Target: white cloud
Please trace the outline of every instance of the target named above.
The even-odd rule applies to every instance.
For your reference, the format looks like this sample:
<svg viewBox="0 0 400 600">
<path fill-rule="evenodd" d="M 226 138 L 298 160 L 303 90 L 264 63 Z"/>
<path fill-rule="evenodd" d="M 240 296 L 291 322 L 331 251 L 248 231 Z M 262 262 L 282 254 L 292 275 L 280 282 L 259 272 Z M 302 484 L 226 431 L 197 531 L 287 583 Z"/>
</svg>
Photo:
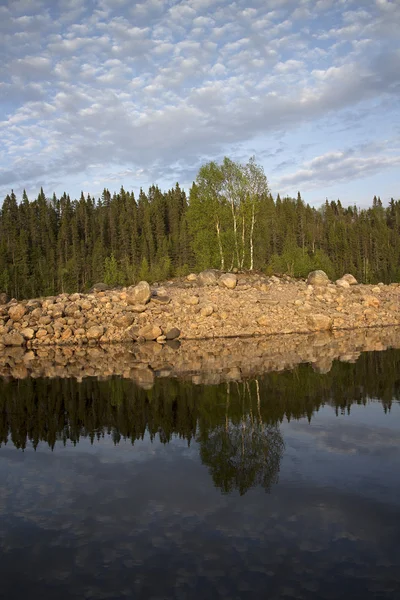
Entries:
<svg viewBox="0 0 400 600">
<path fill-rule="evenodd" d="M 192 172 L 201 160 L 251 146 L 253 138 L 263 136 L 269 146 L 277 134 L 288 135 L 304 123 L 314 124 L 314 136 L 325 121 L 334 119 L 343 139 L 334 141 L 341 158 L 324 151 L 326 163 L 308 161 L 294 173 L 285 175 L 287 184 L 303 181 L 323 186 L 322 171 L 330 172 L 330 181 L 341 181 L 343 172 L 359 177 L 368 172 L 380 172 L 396 162 L 396 156 L 362 157 L 347 154 L 349 129 L 356 123 L 341 123 L 341 110 L 359 111 L 366 101 L 373 100 L 376 111 L 389 97 L 396 99 L 400 88 L 400 61 L 399 44 L 400 8 L 398 2 L 368 0 L 361 6 L 322 0 L 314 5 L 308 1 L 283 0 L 279 1 L 176 0 L 172 3 L 150 0 L 132 5 L 124 0 L 101 0 L 93 10 L 84 0 L 60 1 L 50 4 L 21 1 L 0 7 L 0 26 L 6 34 L 0 40 L 0 91 L 4 105 L 1 125 L 3 148 L 20 148 L 18 160 L 14 149 L 1 154 L 0 193 L 12 182 L 16 188 L 30 185 L 42 177 L 61 181 L 74 168 L 87 178 L 85 171 L 93 161 L 119 173 L 144 172 L 169 178 L 172 166 L 180 161 L 182 172 Z M 394 118 L 397 108 L 393 99 L 387 118 Z M 372 128 L 365 135 L 377 135 Z"/>
</svg>

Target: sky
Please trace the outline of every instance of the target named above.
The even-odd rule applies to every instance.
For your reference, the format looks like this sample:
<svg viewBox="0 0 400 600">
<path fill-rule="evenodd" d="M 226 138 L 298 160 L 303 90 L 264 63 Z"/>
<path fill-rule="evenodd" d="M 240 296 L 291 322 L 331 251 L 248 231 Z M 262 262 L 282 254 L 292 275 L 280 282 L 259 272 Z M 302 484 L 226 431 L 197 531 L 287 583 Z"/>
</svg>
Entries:
<svg viewBox="0 0 400 600">
<path fill-rule="evenodd" d="M 264 168 L 272 194 L 295 196 L 299 190 L 304 200 L 318 207 L 328 198 L 348 205 L 369 206 L 375 193 L 384 203 L 400 197 L 400 0 L 154 0 L 135 2 L 128 0 L 0 0 L 0 202 L 12 188 L 19 198 L 24 187 L 32 200 L 43 186 L 46 195 L 67 193 L 77 198 L 82 191 L 98 197 L 106 186 L 111 191 L 145 189 L 154 182 L 166 191 L 178 181 L 187 191 L 203 163 L 227 157 L 245 163 L 252 155 Z"/>
</svg>

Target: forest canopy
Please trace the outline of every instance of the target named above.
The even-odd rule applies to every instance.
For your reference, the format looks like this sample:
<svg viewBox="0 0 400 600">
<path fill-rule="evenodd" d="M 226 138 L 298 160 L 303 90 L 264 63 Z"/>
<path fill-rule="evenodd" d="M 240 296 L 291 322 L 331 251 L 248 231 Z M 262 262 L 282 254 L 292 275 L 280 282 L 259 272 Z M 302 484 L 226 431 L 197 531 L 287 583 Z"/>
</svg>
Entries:
<svg viewBox="0 0 400 600">
<path fill-rule="evenodd" d="M 110 285 L 129 285 L 141 280 L 156 281 L 206 268 L 233 269 L 254 269 L 300 277 L 317 268 L 322 268 L 333 279 L 349 271 L 364 283 L 400 281 L 400 201 L 392 199 L 385 208 L 379 197 L 374 197 L 369 208 L 343 207 L 340 201 L 326 202 L 318 209 L 306 204 L 299 193 L 296 198 L 272 196 L 263 170 L 252 157 L 245 165 L 226 158 L 220 163 L 210 162 L 202 166 L 187 196 L 179 184 L 164 193 L 154 184 L 145 192 L 141 189 L 137 197 L 123 188 L 112 194 L 106 188 L 98 199 L 82 193 L 79 199 L 71 199 L 69 195 L 46 197 L 42 188 L 36 199 L 29 200 L 25 191 L 19 200 L 12 190 L 4 200 L 0 213 L 0 290 L 20 299 L 76 291 L 86 291 L 96 282 L 103 281 Z"/>
</svg>

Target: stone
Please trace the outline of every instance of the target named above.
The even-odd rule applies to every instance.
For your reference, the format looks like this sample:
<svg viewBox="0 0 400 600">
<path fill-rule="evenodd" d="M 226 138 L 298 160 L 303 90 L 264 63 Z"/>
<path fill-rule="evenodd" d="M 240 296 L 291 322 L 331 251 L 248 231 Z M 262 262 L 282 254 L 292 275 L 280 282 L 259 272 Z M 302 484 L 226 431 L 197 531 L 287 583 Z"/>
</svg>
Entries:
<svg viewBox="0 0 400 600">
<path fill-rule="evenodd" d="M 318 331 L 328 330 L 332 328 L 333 322 L 331 318 L 326 315 L 320 314 L 315 314 L 307 316 L 307 323 L 310 329 Z"/>
<path fill-rule="evenodd" d="M 48 333 L 46 329 L 40 328 L 42 329 L 38 329 L 38 331 L 36 333 L 36 337 L 37 339 L 41 339 L 47 336 Z"/>
<path fill-rule="evenodd" d="M 342 288 L 347 289 L 345 288 L 350 288 L 350 284 L 346 279 L 342 278 L 336 280 L 336 286 Z"/>
<path fill-rule="evenodd" d="M 237 277 L 235 274 L 231 273 L 226 273 L 221 275 L 218 281 L 218 283 L 222 286 L 224 286 L 229 289 L 235 289 L 237 284 Z"/>
<path fill-rule="evenodd" d="M 25 342 L 24 338 L 19 332 L 15 331 L 11 331 L 10 333 L 4 334 L 1 340 L 2 343 L 6 346 L 22 346 Z"/>
<path fill-rule="evenodd" d="M 207 305 L 203 307 L 202 307 L 200 311 L 201 316 L 206 317 L 210 316 L 213 314 L 214 310 L 212 305 Z"/>
<path fill-rule="evenodd" d="M 166 340 L 172 340 L 176 339 L 180 336 L 181 332 L 177 327 L 172 327 L 166 334 Z"/>
<path fill-rule="evenodd" d="M 270 321 L 270 318 L 264 314 L 257 319 L 257 323 L 262 326 L 265 326 L 269 325 Z"/>
<path fill-rule="evenodd" d="M 191 296 L 183 298 L 184 303 L 188 305 L 195 305 L 199 304 L 199 297 L 197 296 Z"/>
<path fill-rule="evenodd" d="M 151 291 L 150 286 L 147 281 L 142 281 L 132 288 L 129 288 L 128 293 L 126 300 L 128 304 L 133 305 L 145 305 L 149 301 L 151 296 Z"/>
<path fill-rule="evenodd" d="M 0 293 L 0 305 L 4 305 L 8 303 L 10 299 L 8 295 L 4 292 Z"/>
<path fill-rule="evenodd" d="M 320 270 L 317 270 L 310 272 L 307 279 L 307 283 L 308 285 L 319 286 L 327 286 L 330 282 L 329 278 L 328 277 L 324 271 Z"/>
<path fill-rule="evenodd" d="M 63 332 L 61 336 L 61 341 L 63 342 L 67 341 L 71 338 L 73 334 L 71 328 L 67 327 Z"/>
<path fill-rule="evenodd" d="M 191 274 L 187 275 L 186 280 L 192 282 L 197 281 L 197 275 L 194 273 L 189 273 Z"/>
<path fill-rule="evenodd" d="M 142 313 L 147 310 L 145 305 L 132 305 L 134 306 L 129 306 L 128 305 L 127 310 L 131 311 L 135 313 Z"/>
<path fill-rule="evenodd" d="M 71 302 L 75 302 L 79 300 L 82 294 L 76 293 L 69 295 L 69 299 Z"/>
<path fill-rule="evenodd" d="M 101 338 L 104 333 L 104 327 L 100 326 L 96 326 L 94 325 L 89 328 L 86 333 L 86 336 L 88 340 L 97 340 Z"/>
<path fill-rule="evenodd" d="M 10 318 L 14 321 L 18 321 L 22 319 L 22 318 L 26 313 L 26 308 L 24 305 L 20 304 L 16 304 L 16 305 L 11 306 L 8 311 L 8 314 Z"/>
<path fill-rule="evenodd" d="M 157 303 L 162 304 L 168 304 L 171 302 L 171 298 L 165 295 L 155 295 L 157 296 L 152 296 L 151 300 Z"/>
<path fill-rule="evenodd" d="M 364 297 L 363 302 L 364 306 L 369 307 L 378 308 L 380 305 L 380 300 L 374 296 L 368 295 Z"/>
<path fill-rule="evenodd" d="M 34 329 L 30 328 L 24 328 L 20 330 L 21 335 L 27 340 L 32 340 L 35 334 L 35 333 Z"/>
<path fill-rule="evenodd" d="M 139 329 L 138 333 L 138 337 L 141 337 L 148 341 L 156 340 L 158 337 L 162 335 L 162 331 L 161 328 L 156 325 L 151 324 L 143 326 Z"/>
<path fill-rule="evenodd" d="M 127 328 L 131 326 L 134 321 L 135 316 L 131 313 L 133 312 L 124 313 L 117 316 L 113 319 L 113 323 L 116 327 L 123 328 Z"/>
<path fill-rule="evenodd" d="M 198 281 L 199 285 L 204 286 L 212 286 L 217 285 L 218 282 L 217 277 L 214 271 L 212 270 L 206 270 L 201 272 L 198 276 Z"/>
<path fill-rule="evenodd" d="M 344 274 L 341 279 L 346 281 L 350 284 L 348 285 L 357 285 L 358 283 L 356 278 L 351 274 Z"/>
</svg>

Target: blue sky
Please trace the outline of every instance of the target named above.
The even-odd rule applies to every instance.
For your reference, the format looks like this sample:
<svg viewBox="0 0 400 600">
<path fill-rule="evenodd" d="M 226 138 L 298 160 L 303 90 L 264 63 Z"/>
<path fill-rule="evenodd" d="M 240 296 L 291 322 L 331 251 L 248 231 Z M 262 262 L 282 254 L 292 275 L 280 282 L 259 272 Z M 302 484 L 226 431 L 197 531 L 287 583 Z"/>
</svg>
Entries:
<svg viewBox="0 0 400 600">
<path fill-rule="evenodd" d="M 147 0 L 138 4 L 128 0 L 0 0 L 0 199 L 13 188 L 18 196 L 25 187 L 30 197 L 36 196 L 42 185 L 47 195 L 67 191 L 75 198 L 82 191 L 99 196 L 103 188 L 135 190 L 157 182 L 163 190 L 179 181 L 187 190 L 202 163 L 227 157 L 245 162 L 252 154 L 263 165 L 273 194 L 302 195 L 307 202 L 319 206 L 326 199 L 341 199 L 343 204 L 369 205 L 375 193 L 385 201 L 400 197 L 400 0 L 253 0 L 230 2 L 226 0 Z"/>
</svg>

